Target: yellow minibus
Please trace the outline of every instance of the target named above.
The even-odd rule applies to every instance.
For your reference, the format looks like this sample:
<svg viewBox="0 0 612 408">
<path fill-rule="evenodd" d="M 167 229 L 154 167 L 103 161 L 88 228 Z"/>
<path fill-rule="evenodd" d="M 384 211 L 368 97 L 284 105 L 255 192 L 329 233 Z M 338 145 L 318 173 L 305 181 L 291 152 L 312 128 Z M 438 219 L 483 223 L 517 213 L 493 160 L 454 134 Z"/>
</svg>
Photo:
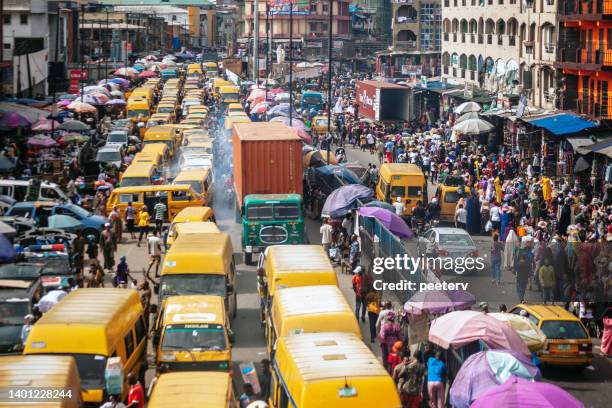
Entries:
<svg viewBox="0 0 612 408">
<path fill-rule="evenodd" d="M 239 408 L 240 406 L 233 390 L 232 378 L 229 373 L 195 371 L 197 372 L 173 372 L 161 374 L 153 388 L 152 393 L 147 405 L 148 408 L 161 408 L 176 407 L 179 402 L 181 408 Z"/>
</svg>

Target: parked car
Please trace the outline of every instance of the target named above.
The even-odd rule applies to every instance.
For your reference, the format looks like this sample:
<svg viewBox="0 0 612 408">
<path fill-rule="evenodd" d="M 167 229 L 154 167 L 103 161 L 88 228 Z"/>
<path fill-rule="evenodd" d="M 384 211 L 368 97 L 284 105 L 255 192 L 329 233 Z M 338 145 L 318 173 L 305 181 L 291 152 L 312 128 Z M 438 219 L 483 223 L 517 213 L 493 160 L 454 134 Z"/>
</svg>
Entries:
<svg viewBox="0 0 612 408">
<path fill-rule="evenodd" d="M 36 229 L 36 224 L 33 219 L 17 216 L 1 216 L 0 220 L 13 228 L 17 231 L 17 235 L 21 236 Z"/>
<path fill-rule="evenodd" d="M 127 147 L 129 140 L 129 134 L 127 128 L 113 128 L 108 134 L 106 138 L 106 142 L 105 146 L 119 146 L 124 148 Z"/>
<path fill-rule="evenodd" d="M 437 258 L 443 260 L 439 263 L 447 266 L 442 268 L 446 272 L 451 273 L 462 274 L 484 269 L 484 263 L 481 268 L 473 263 L 480 257 L 479 252 L 474 242 L 471 237 L 465 230 L 457 228 L 431 228 L 418 238 L 418 253 L 423 253 L 429 258 Z M 465 260 L 472 257 L 471 268 L 466 266 Z M 452 263 L 447 261 L 452 259 Z M 455 266 L 462 265 L 458 268 Z M 453 265 L 453 267 L 448 266 Z"/>
<path fill-rule="evenodd" d="M 109 167 L 113 166 L 118 169 L 121 169 L 123 162 L 124 150 L 121 145 L 104 145 L 97 151 L 95 159 L 100 165 L 105 167 Z"/>
<path fill-rule="evenodd" d="M 44 228 L 49 226 L 48 222 L 48 218 L 54 215 L 65 215 L 73 218 L 80 222 L 81 226 L 76 229 L 82 229 L 84 236 L 91 235 L 98 238 L 106 222 L 105 218 L 94 214 L 74 204 L 70 203 L 38 202 L 22 202 L 17 203 L 8 210 L 6 215 L 15 216 L 21 216 L 35 220 L 38 227 Z M 55 228 L 62 229 L 60 226 Z"/>
<path fill-rule="evenodd" d="M 30 184 L 29 180 L 12 180 L 6 179 L 4 180 L 0 180 L 0 195 L 9 197 L 17 201 L 24 201 L 27 195 L 27 191 Z M 70 200 L 66 194 L 61 188 L 60 186 L 52 182 L 42 181 L 41 184 L 38 200 L 43 201 L 66 200 Z"/>
</svg>

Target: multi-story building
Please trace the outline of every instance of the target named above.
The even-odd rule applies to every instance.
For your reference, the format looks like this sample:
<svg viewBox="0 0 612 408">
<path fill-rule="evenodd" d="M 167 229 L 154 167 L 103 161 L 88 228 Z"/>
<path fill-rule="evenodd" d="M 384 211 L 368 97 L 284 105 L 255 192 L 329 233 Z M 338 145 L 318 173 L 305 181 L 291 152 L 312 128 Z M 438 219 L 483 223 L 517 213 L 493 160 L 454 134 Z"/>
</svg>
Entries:
<svg viewBox="0 0 612 408">
<path fill-rule="evenodd" d="M 381 76 L 394 78 L 407 77 L 413 75 L 419 76 L 423 75 L 430 76 L 440 75 L 441 29 L 441 7 L 440 0 L 392 0 L 392 45 L 391 49 L 378 55 L 377 64 L 377 71 Z"/>
<path fill-rule="evenodd" d="M 579 114 L 585 114 L 595 119 L 608 121 L 612 120 L 612 98 L 611 94 L 612 76 L 612 0 L 596 0 L 590 1 L 568 0 L 560 0 L 558 17 L 560 32 L 556 66 L 560 69 L 559 94 L 558 106 L 562 109 L 576 110 Z"/>
<path fill-rule="evenodd" d="M 294 57 L 298 58 L 317 57 L 327 57 L 328 47 L 330 1 L 311 2 L 307 1 L 294 1 L 293 24 Z M 259 0 L 259 35 L 262 44 L 268 34 L 266 28 L 269 27 L 272 40 L 272 49 L 276 49 L 277 44 L 287 44 L 290 37 L 290 15 L 287 1 L 279 0 L 271 2 L 268 27 L 266 23 L 266 1 Z M 350 45 L 351 35 L 349 8 L 349 0 L 332 0 L 332 33 L 333 39 L 332 46 L 335 50 L 335 56 L 350 58 L 352 50 Z M 254 31 L 253 29 L 255 12 L 254 0 L 245 0 L 244 13 L 244 26 L 242 42 L 248 42 L 252 44 Z"/>
<path fill-rule="evenodd" d="M 443 74 L 452 78 L 460 83 L 469 82 L 475 83 L 492 93 L 523 94 L 528 97 L 530 105 L 550 109 L 555 106 L 555 95 L 556 77 L 554 68 L 557 33 L 556 25 L 557 5 L 558 0 L 443 0 L 442 14 L 443 22 L 442 60 Z"/>
<path fill-rule="evenodd" d="M 373 10 L 373 25 L 372 30 L 375 39 L 382 41 L 389 42 L 391 38 L 391 33 L 389 29 L 391 25 L 392 15 L 392 11 L 391 2 L 388 0 L 357 0 L 350 3 L 352 3 L 369 10 Z"/>
</svg>

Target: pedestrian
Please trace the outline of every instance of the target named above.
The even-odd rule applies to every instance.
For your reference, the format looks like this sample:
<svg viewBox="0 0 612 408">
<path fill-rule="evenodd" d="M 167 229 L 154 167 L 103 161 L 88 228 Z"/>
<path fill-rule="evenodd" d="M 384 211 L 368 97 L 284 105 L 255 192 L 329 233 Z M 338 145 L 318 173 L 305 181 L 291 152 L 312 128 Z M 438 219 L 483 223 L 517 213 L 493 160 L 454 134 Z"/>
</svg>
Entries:
<svg viewBox="0 0 612 408">
<path fill-rule="evenodd" d="M 241 408 L 245 408 L 251 403 L 257 400 L 254 391 L 252 384 L 248 383 L 244 383 L 246 384 L 243 384 L 243 392 L 240 396 L 239 398 L 240 406 Z"/>
<path fill-rule="evenodd" d="M 403 346 L 403 342 L 398 340 L 393 345 L 389 354 L 387 358 L 387 368 L 390 374 L 392 374 L 397 366 L 402 362 L 402 357 L 399 355 L 402 350 Z"/>
<path fill-rule="evenodd" d="M 372 282 L 372 278 L 365 273 L 362 266 L 358 265 L 353 271 L 352 285 L 355 296 L 355 315 L 358 320 L 361 313 L 361 321 L 365 323 L 366 307 L 367 309 L 366 300 L 366 296 L 371 286 Z"/>
<path fill-rule="evenodd" d="M 396 196 L 396 201 L 392 204 L 395 209 L 395 214 L 400 217 L 404 216 L 405 209 L 405 205 L 402 200 L 402 196 L 398 196 L 397 198 Z"/>
<path fill-rule="evenodd" d="M 92 234 L 91 234 L 87 236 L 88 245 L 87 246 L 87 253 L 90 260 L 92 260 L 97 261 L 99 253 L 99 247 L 94 235 Z"/>
<path fill-rule="evenodd" d="M 131 239 L 135 239 L 136 238 L 134 232 L 135 221 L 136 215 L 136 210 L 133 206 L 131 201 L 130 201 L 125 209 L 125 217 L 126 225 L 127 229 L 130 234 Z"/>
<path fill-rule="evenodd" d="M 516 289 L 519 300 L 519 303 L 524 303 L 525 299 L 525 294 L 532 268 L 532 262 L 531 249 L 529 243 L 532 241 L 527 237 L 523 237 L 521 241 L 521 247 L 518 253 L 518 259 L 515 263 L 516 285 Z"/>
<path fill-rule="evenodd" d="M 108 221 L 111 225 L 115 237 L 116 243 L 120 243 L 122 236 L 122 222 L 119 210 L 117 206 L 114 206 L 111 212 L 108 217 Z"/>
<path fill-rule="evenodd" d="M 106 223 L 104 229 L 100 235 L 100 247 L 101 247 L 104 260 L 104 269 L 110 271 L 114 268 L 115 262 L 114 254 L 117 249 L 115 239 L 109 223 Z"/>
<path fill-rule="evenodd" d="M 82 234 L 82 230 L 76 230 L 76 236 L 72 242 L 72 249 L 73 247 L 75 269 L 77 274 L 82 273 L 84 265 L 84 258 L 87 241 Z"/>
<path fill-rule="evenodd" d="M 97 259 L 91 263 L 89 271 L 90 275 L 87 281 L 86 287 L 91 288 L 95 288 L 104 287 L 104 270 L 100 265 Z"/>
<path fill-rule="evenodd" d="M 445 408 L 445 402 L 446 372 L 446 365 L 443 361 L 441 351 L 436 352 L 434 357 L 430 357 L 427 362 L 427 384 L 430 408 Z"/>
<path fill-rule="evenodd" d="M 463 204 L 458 204 L 455 214 L 455 226 L 456 228 L 460 228 L 466 230 L 467 218 L 467 211 L 464 207 Z"/>
<path fill-rule="evenodd" d="M 501 286 L 501 275 L 502 253 L 504 248 L 504 244 L 499 241 L 499 234 L 495 231 L 492 236 L 492 242 L 490 258 L 491 272 L 492 282 L 494 285 Z"/>
<path fill-rule="evenodd" d="M 402 407 L 407 408 L 420 408 L 422 399 L 421 391 L 423 387 L 423 381 L 425 369 L 425 365 L 417 358 L 411 355 L 408 349 L 402 355 L 402 362 L 393 369 L 392 376 L 397 385 L 400 396 Z"/>
<path fill-rule="evenodd" d="M 389 301 L 384 301 L 386 302 L 382 302 L 382 308 L 379 312 L 379 315 L 376 321 L 376 326 L 375 324 L 376 332 L 380 333 L 381 328 L 383 323 L 384 323 L 386 316 L 388 313 L 392 312 L 392 303 Z"/>
<path fill-rule="evenodd" d="M 153 209 L 155 225 L 155 233 L 157 234 L 161 234 L 163 224 L 165 216 L 167 209 L 167 207 L 160 199 L 155 205 Z"/>
<path fill-rule="evenodd" d="M 381 305 L 380 294 L 372 286 L 366 296 L 367 310 L 371 343 L 375 343 L 377 328 L 376 326 L 381 309 Z"/>
<path fill-rule="evenodd" d="M 360 262 L 360 256 L 361 252 L 360 249 L 360 245 L 358 237 L 356 234 L 352 234 L 350 239 L 349 254 L 349 262 L 351 266 L 351 270 L 354 270 Z"/>
<path fill-rule="evenodd" d="M 376 143 L 376 149 L 378 156 L 379 164 L 383 164 L 384 163 L 385 149 L 385 144 L 382 139 L 380 137 Z"/>
<path fill-rule="evenodd" d="M 331 225 L 331 219 L 325 218 L 322 226 L 320 227 L 321 241 L 323 248 L 329 258 L 329 254 L 331 246 L 333 235 L 333 228 Z"/>
<path fill-rule="evenodd" d="M 162 240 L 157 236 L 157 231 L 148 234 L 147 241 L 148 252 L 150 257 L 150 262 L 145 274 L 148 280 L 151 280 L 149 273 L 154 264 L 155 266 L 155 278 L 159 278 L 159 267 L 161 259 L 162 244 Z"/>
<path fill-rule="evenodd" d="M 147 237 L 149 230 L 149 224 L 150 216 L 147 210 L 146 204 L 141 209 L 138 214 L 138 220 L 139 234 L 137 246 L 139 247 L 143 237 Z"/>
<path fill-rule="evenodd" d="M 136 280 L 134 280 L 130 273 L 128 264 L 125 256 L 121 256 L 120 261 L 117 267 L 114 279 L 114 286 L 116 287 L 127 288 L 128 277 L 133 282 Z"/>
<path fill-rule="evenodd" d="M 22 350 L 25 346 L 28 337 L 34 322 L 34 316 L 31 314 L 27 314 L 24 318 L 24 323 L 21 329 L 20 339 L 21 343 Z"/>
<path fill-rule="evenodd" d="M 393 311 L 389 311 L 385 316 L 380 331 L 379 335 L 382 357 L 383 366 L 389 371 L 388 364 L 388 356 L 391 351 L 394 344 L 399 340 L 401 340 L 401 330 L 399 324 L 395 322 L 395 314 Z"/>
<path fill-rule="evenodd" d="M 268 401 L 270 396 L 270 390 L 272 374 L 271 369 L 271 364 L 269 359 L 265 358 L 261 360 L 261 373 L 258 377 L 259 382 L 261 391 L 260 390 L 259 399 L 263 401 Z"/>
<path fill-rule="evenodd" d="M 103 404 L 98 408 L 126 408 L 125 404 L 124 404 L 120 401 L 120 397 L 116 395 L 109 395 L 108 401 Z"/>
<path fill-rule="evenodd" d="M 542 298 L 544 304 L 554 301 L 554 288 L 556 283 L 555 280 L 555 272 L 553 267 L 552 252 L 547 248 L 542 261 L 542 264 L 539 269 L 537 278 L 538 278 L 542 288 Z"/>
<path fill-rule="evenodd" d="M 134 373 L 129 373 L 127 377 L 128 383 L 130 387 L 128 393 L 127 408 L 144 408 L 145 404 L 144 391 L 142 386 L 139 382 Z"/>
<path fill-rule="evenodd" d="M 152 292 L 150 288 L 149 282 L 145 280 L 145 281 L 140 284 L 138 288 L 140 293 L 140 298 L 143 309 L 143 313 L 145 324 L 148 330 L 149 324 L 149 317 L 151 300 L 152 296 Z"/>
</svg>

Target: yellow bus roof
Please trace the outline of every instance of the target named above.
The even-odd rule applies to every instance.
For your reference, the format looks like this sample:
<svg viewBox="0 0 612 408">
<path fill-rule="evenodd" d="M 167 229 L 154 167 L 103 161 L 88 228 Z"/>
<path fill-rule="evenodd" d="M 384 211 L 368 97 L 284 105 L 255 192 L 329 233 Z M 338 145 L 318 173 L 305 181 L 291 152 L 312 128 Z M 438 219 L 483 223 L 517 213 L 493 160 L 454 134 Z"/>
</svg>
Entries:
<svg viewBox="0 0 612 408">
<path fill-rule="evenodd" d="M 237 87 L 233 85 L 222 85 L 219 90 L 220 90 L 221 93 L 238 93 L 239 91 L 238 87 Z"/>
<path fill-rule="evenodd" d="M 137 177 L 150 177 L 155 169 L 155 163 L 147 162 L 135 162 L 128 166 L 122 175 L 122 179 L 126 178 Z"/>
<path fill-rule="evenodd" d="M 107 356 L 114 350 L 117 342 L 122 342 L 126 328 L 132 325 L 142 313 L 143 309 L 137 292 L 131 289 L 99 288 L 82 288 L 70 293 L 41 318 L 32 328 L 25 347 L 24 354 L 74 353 L 83 354 L 94 354 Z"/>
<path fill-rule="evenodd" d="M 219 408 L 225 408 L 230 406 L 227 400 L 232 384 L 230 374 L 226 372 L 198 371 L 197 372 L 190 371 L 186 372 L 171 372 L 160 375 L 153 389 L 151 397 L 147 405 L 148 408 L 165 408 L 169 407 L 178 408 L 198 407 Z"/>
<path fill-rule="evenodd" d="M 244 115 L 239 115 L 241 116 L 235 116 L 226 118 L 225 121 L 225 130 L 231 130 L 234 123 L 249 123 L 252 121 L 251 120 L 248 116 Z"/>
<path fill-rule="evenodd" d="M 185 207 L 178 213 L 177 213 L 173 219 L 173 223 L 187 223 L 195 221 L 202 221 L 202 218 L 212 215 L 213 211 L 211 207 Z"/>
<path fill-rule="evenodd" d="M 210 221 L 199 221 L 195 222 L 182 222 L 175 225 L 176 235 L 186 234 L 196 234 L 217 233 L 221 232 L 218 227 L 214 222 Z M 176 220 L 176 218 L 172 221 Z"/>
<path fill-rule="evenodd" d="M 274 369 L 282 374 L 291 397 L 297 406 L 305 408 L 316 407 L 332 407 L 337 408 L 358 407 L 396 408 L 401 406 L 395 383 L 380 363 L 378 359 L 359 337 L 349 333 L 308 333 L 299 335 L 279 338 L 274 361 Z M 340 392 L 346 384 L 349 391 L 354 390 L 354 396 L 342 396 Z"/>
<path fill-rule="evenodd" d="M 216 67 L 218 66 L 216 62 L 206 62 L 204 63 L 206 67 Z"/>
<path fill-rule="evenodd" d="M 386 163 L 381 166 L 379 171 L 380 175 L 386 178 L 392 175 L 419 176 L 423 176 L 423 172 L 418 166 L 414 164 L 402 163 Z"/>
<path fill-rule="evenodd" d="M 164 311 L 162 324 L 165 326 L 171 324 L 183 324 L 190 323 L 195 324 L 200 323 L 204 324 L 208 323 L 225 325 L 226 321 L 224 299 L 218 296 L 208 295 L 190 295 L 188 296 L 173 296 L 164 299 L 162 307 Z"/>
<path fill-rule="evenodd" d="M 229 269 L 233 253 L 231 242 L 229 235 L 225 233 L 204 233 L 200 234 L 190 234 L 188 238 L 179 236 L 174 242 L 172 246 L 165 256 L 161 275 L 187 274 L 212 274 L 225 275 Z"/>
<path fill-rule="evenodd" d="M 203 180 L 207 177 L 210 170 L 209 168 L 199 168 L 197 169 L 189 169 L 181 170 L 174 180 L 174 182 L 180 181 L 184 181 Z"/>
<path fill-rule="evenodd" d="M 336 274 L 334 269 L 329 259 L 322 246 L 318 245 L 276 245 L 268 248 L 265 263 L 265 272 L 267 276 L 269 294 L 273 296 L 276 288 L 318 285 L 338 285 Z"/>
<path fill-rule="evenodd" d="M 128 187 L 123 187 L 115 188 L 111 194 L 126 194 L 138 192 L 147 192 L 170 191 L 192 191 L 191 186 L 184 184 L 180 185 L 163 184 L 165 185 L 152 185 Z"/>
<path fill-rule="evenodd" d="M 230 103 L 228 106 L 228 110 L 239 110 L 244 111 L 244 110 L 243 106 L 239 103 Z"/>
<path fill-rule="evenodd" d="M 166 125 L 159 125 L 148 128 L 145 132 L 143 140 L 167 140 L 174 139 L 175 131 L 173 127 Z"/>
<path fill-rule="evenodd" d="M 168 148 L 168 146 L 164 143 L 148 143 L 150 144 L 145 144 L 142 149 L 138 154 L 159 154 L 161 155 L 165 153 Z"/>
<path fill-rule="evenodd" d="M 72 391 L 72 398 L 57 402 L 40 404 L 46 407 L 69 408 L 80 407 L 80 379 L 75 361 L 72 356 L 52 355 L 7 355 L 0 357 L 0 388 L 17 388 L 25 385 L 29 388 L 54 388 Z M 6 405 L 0 402 L 0 406 L 17 406 L 10 403 Z"/>
<path fill-rule="evenodd" d="M 295 331 L 302 333 L 342 331 L 352 333 L 361 338 L 361 331 L 353 310 L 338 287 L 330 285 L 308 286 L 279 289 L 276 293 L 272 309 L 272 319 L 278 337 L 289 335 Z"/>
</svg>

